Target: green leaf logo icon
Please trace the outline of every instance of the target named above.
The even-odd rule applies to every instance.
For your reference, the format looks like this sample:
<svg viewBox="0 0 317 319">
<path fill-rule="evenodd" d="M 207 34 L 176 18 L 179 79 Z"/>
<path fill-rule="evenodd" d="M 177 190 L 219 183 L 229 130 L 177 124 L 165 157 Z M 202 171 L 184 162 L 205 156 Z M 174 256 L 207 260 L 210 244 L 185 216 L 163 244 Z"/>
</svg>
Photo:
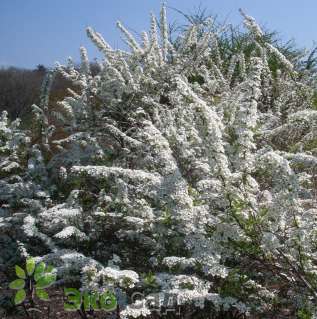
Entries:
<svg viewBox="0 0 317 319">
<path fill-rule="evenodd" d="M 56 274 L 52 273 L 45 273 L 37 280 L 36 287 L 41 289 L 46 288 L 52 285 L 56 280 Z"/>
<path fill-rule="evenodd" d="M 25 300 L 26 296 L 26 293 L 24 289 L 19 289 L 21 290 L 18 290 L 15 296 L 14 301 L 15 305 L 17 305 L 21 303 Z"/>
<path fill-rule="evenodd" d="M 17 279 L 13 281 L 9 284 L 9 288 L 17 290 L 19 290 L 25 287 L 25 281 L 22 279 Z"/>
<path fill-rule="evenodd" d="M 48 273 L 55 272 L 56 270 L 52 265 L 48 265 L 47 267 L 46 265 L 45 272 Z"/>
<path fill-rule="evenodd" d="M 26 263 L 26 267 L 27 273 L 29 276 L 32 276 L 33 273 L 35 268 L 35 260 L 32 258 L 28 258 L 30 259 L 27 259 Z"/>
<path fill-rule="evenodd" d="M 22 279 L 26 279 L 26 275 L 25 272 L 20 266 L 16 265 L 15 268 L 16 273 L 17 277 L 21 278 Z"/>
<path fill-rule="evenodd" d="M 23 303 L 27 296 L 33 299 L 34 293 L 41 300 L 48 301 L 49 299 L 48 293 L 43 289 L 49 287 L 56 281 L 56 269 L 52 266 L 46 266 L 44 262 L 37 264 L 33 258 L 28 258 L 25 265 L 26 271 L 18 265 L 15 266 L 15 271 L 18 278 L 9 284 L 10 289 L 18 290 L 17 291 L 14 298 L 14 303 L 17 305 Z M 35 286 L 32 277 L 32 275 L 35 281 Z"/>
<path fill-rule="evenodd" d="M 36 294 L 39 299 L 46 301 L 50 300 L 49 299 L 48 293 L 45 290 L 41 289 L 36 289 Z"/>
<path fill-rule="evenodd" d="M 44 271 L 46 267 L 45 263 L 44 262 L 40 262 L 36 267 L 35 269 L 34 276 L 35 281 L 38 281 L 40 277 L 42 277 L 44 273 Z"/>
</svg>

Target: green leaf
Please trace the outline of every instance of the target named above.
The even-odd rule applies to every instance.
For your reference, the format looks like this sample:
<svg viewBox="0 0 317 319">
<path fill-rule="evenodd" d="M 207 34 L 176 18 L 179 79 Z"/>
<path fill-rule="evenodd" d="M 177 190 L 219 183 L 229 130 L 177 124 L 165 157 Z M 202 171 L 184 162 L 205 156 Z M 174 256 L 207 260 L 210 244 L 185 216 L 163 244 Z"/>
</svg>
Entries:
<svg viewBox="0 0 317 319">
<path fill-rule="evenodd" d="M 18 290 L 24 288 L 25 284 L 25 281 L 22 279 L 17 279 L 13 281 L 9 284 L 9 288 L 11 289 L 15 289 Z"/>
<path fill-rule="evenodd" d="M 34 276 L 35 281 L 37 282 L 44 274 L 45 273 L 35 273 Z"/>
<path fill-rule="evenodd" d="M 36 294 L 39 299 L 46 301 L 50 300 L 49 299 L 48 293 L 45 290 L 41 289 L 36 289 Z"/>
<path fill-rule="evenodd" d="M 56 272 L 56 268 L 53 267 L 55 266 L 49 265 L 48 265 L 45 270 L 45 273 L 51 273 Z"/>
<path fill-rule="evenodd" d="M 36 267 L 35 269 L 34 276 L 35 281 L 37 281 L 44 275 L 44 271 L 46 267 L 46 266 L 44 262 L 40 262 Z"/>
<path fill-rule="evenodd" d="M 18 290 L 14 298 L 14 302 L 16 306 L 17 305 L 21 303 L 25 300 L 26 296 L 26 293 L 24 289 L 19 289 L 21 290 Z"/>
<path fill-rule="evenodd" d="M 36 286 L 36 288 L 43 289 L 41 288 L 46 288 L 52 285 L 56 280 L 56 274 L 50 273 L 44 273 L 38 280 Z"/>
<path fill-rule="evenodd" d="M 16 265 L 15 268 L 16 274 L 19 278 L 24 279 L 26 278 L 26 276 L 25 272 L 20 266 Z"/>
<path fill-rule="evenodd" d="M 35 260 L 32 258 L 28 258 L 26 261 L 26 269 L 29 276 L 31 276 L 33 273 L 35 269 Z"/>
</svg>

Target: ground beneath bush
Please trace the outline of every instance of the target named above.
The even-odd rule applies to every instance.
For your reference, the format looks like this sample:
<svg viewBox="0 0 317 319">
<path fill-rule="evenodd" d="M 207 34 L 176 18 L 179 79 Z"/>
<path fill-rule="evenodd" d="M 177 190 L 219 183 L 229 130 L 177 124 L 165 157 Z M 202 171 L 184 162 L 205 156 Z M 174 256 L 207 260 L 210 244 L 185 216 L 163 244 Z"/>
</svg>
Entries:
<svg viewBox="0 0 317 319">
<path fill-rule="evenodd" d="M 66 301 L 64 297 L 63 287 L 46 289 L 49 295 L 50 300 L 46 302 L 40 300 L 36 300 L 36 309 L 32 310 L 31 306 L 28 303 L 25 308 L 21 305 L 17 306 L 14 305 L 13 300 L 14 292 L 8 288 L 8 284 L 4 274 L 0 272 L 0 319 L 4 319 L 8 318 L 13 319 L 22 319 L 26 318 L 39 319 L 81 319 L 85 318 L 75 311 L 64 311 L 64 302 Z M 90 318 L 102 319 L 117 318 L 116 312 L 108 313 L 104 311 L 98 311 L 93 314 L 87 314 L 87 319 Z"/>
<path fill-rule="evenodd" d="M 44 302 L 45 301 L 36 300 L 36 309 L 30 309 L 30 305 L 26 305 L 26 309 L 28 310 L 28 315 L 23 306 L 15 306 L 13 303 L 14 292 L 8 288 L 8 283 L 4 274 L 0 272 L 0 319 L 78 319 L 89 319 L 93 318 L 98 319 L 119 319 L 120 317 L 116 311 L 114 312 L 108 313 L 104 311 L 99 311 L 92 313 L 87 313 L 87 317 L 83 317 L 80 313 L 71 311 L 65 311 L 64 308 L 65 297 L 64 296 L 63 287 L 46 289 L 50 297 L 50 301 Z M 271 314 L 266 317 L 248 317 L 248 319 L 295 319 L 295 315 L 286 309 L 282 313 L 276 314 Z M 196 317 L 188 317 L 184 312 L 173 317 L 164 315 L 160 317 L 154 316 L 150 319 L 156 319 L 160 318 L 169 319 L 196 319 Z M 241 315 L 238 317 L 214 317 L 212 316 L 208 319 L 244 319 Z"/>
</svg>

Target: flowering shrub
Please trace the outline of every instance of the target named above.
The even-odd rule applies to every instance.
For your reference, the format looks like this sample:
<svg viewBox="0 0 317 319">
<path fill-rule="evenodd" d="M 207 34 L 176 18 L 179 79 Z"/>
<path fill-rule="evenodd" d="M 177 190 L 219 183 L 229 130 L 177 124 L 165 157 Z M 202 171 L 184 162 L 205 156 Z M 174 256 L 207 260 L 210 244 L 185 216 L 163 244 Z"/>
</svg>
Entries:
<svg viewBox="0 0 317 319">
<path fill-rule="evenodd" d="M 152 297 L 172 295 L 188 317 L 208 318 L 212 315 L 271 318 L 273 314 L 313 317 L 317 296 L 317 224 L 316 194 L 317 112 L 314 108 L 315 80 L 308 71 L 299 72 L 289 60 L 263 36 L 263 32 L 253 19 L 242 12 L 246 29 L 247 47 L 234 54 L 227 63 L 218 44 L 219 34 L 215 33 L 212 20 L 203 25 L 193 24 L 173 43 L 169 40 L 165 6 L 161 11 L 159 34 L 156 18 L 152 15 L 150 32 L 142 34 L 142 43 L 138 43 L 130 32 L 119 22 L 119 26 L 130 51 L 115 50 L 92 28 L 87 29 L 88 36 L 104 56 L 98 75 L 91 75 L 86 49 L 81 47 L 81 69 L 76 69 L 70 59 L 67 66 L 57 65 L 44 81 L 41 105 L 33 105 L 34 117 L 32 132 L 20 130 L 17 122 L 9 123 L 4 113 L 1 118 L 0 127 L 1 140 L 0 159 L 1 243 L 12 240 L 10 246 L 4 247 L 4 262 L 9 263 L 13 250 L 19 250 L 22 255 L 36 255 L 55 266 L 66 281 L 81 281 L 83 288 L 93 289 L 115 286 L 119 295 L 120 313 L 122 318 L 150 317 Z M 56 72 L 71 81 L 75 87 L 56 109 L 50 109 L 49 90 Z M 143 300 L 136 301 L 131 297 L 134 291 L 142 292 Z M 161 308 L 167 307 L 162 297 Z"/>
</svg>

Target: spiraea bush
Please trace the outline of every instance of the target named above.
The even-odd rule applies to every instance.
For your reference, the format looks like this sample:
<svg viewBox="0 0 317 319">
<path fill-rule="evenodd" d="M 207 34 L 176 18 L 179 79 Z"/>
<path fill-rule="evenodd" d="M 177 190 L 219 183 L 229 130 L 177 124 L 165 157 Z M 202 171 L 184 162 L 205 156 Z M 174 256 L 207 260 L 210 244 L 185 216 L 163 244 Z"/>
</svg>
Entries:
<svg viewBox="0 0 317 319">
<path fill-rule="evenodd" d="M 92 289 L 114 286 L 120 297 L 120 316 L 124 318 L 151 317 L 151 299 L 156 296 L 174 296 L 187 318 L 239 318 L 270 318 L 274 315 L 313 318 L 317 299 L 317 217 L 316 198 L 317 133 L 316 88 L 314 74 L 309 67 L 305 68 L 300 57 L 289 59 L 269 41 L 254 19 L 241 12 L 246 30 L 243 36 L 243 45 L 237 46 L 230 57 L 220 41 L 226 27 L 216 30 L 212 20 L 192 24 L 172 42 L 169 36 L 166 10 L 163 5 L 159 22 L 152 15 L 150 31 L 142 33 L 141 44 L 121 23 L 117 23 L 129 48 L 128 52 L 114 49 L 92 28 L 87 29 L 88 36 L 104 56 L 97 74 L 91 74 L 86 49 L 80 48 L 82 61 L 80 70 L 76 69 L 70 59 L 66 66 L 58 65 L 47 76 L 43 86 L 41 104 L 33 107 L 34 118 L 32 129 L 25 131 L 19 129 L 18 122 L 9 123 L 4 112 L 0 121 L 1 145 L 0 149 L 1 261 L 5 268 L 21 256 L 36 256 L 56 266 L 63 281 L 80 281 L 83 288 Z M 73 83 L 69 95 L 51 109 L 48 95 L 56 73 Z M 131 297 L 137 290 L 144 298 L 135 304 Z M 171 299 L 162 298 L 161 309 L 168 307 L 164 302 Z"/>
</svg>

